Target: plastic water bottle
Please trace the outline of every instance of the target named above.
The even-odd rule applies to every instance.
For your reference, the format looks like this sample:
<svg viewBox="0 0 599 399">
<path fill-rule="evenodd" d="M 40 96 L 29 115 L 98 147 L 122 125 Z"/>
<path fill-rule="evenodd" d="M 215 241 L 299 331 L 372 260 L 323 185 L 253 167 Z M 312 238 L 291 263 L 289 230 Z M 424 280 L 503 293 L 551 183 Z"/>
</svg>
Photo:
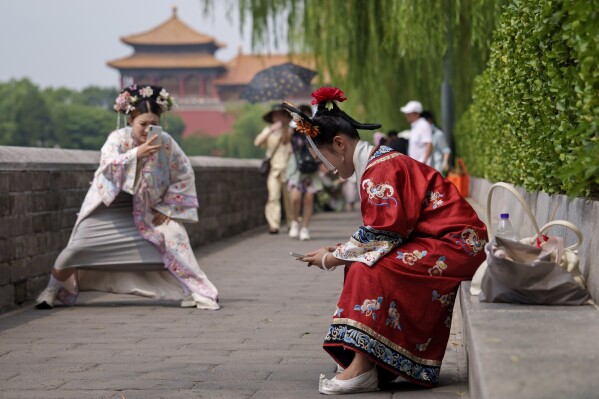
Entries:
<svg viewBox="0 0 599 399">
<path fill-rule="evenodd" d="M 509 219 L 509 213 L 501 213 L 500 216 L 500 221 L 498 226 L 496 232 L 495 236 L 516 241 L 519 239 L 517 234 L 512 225 Z"/>
</svg>

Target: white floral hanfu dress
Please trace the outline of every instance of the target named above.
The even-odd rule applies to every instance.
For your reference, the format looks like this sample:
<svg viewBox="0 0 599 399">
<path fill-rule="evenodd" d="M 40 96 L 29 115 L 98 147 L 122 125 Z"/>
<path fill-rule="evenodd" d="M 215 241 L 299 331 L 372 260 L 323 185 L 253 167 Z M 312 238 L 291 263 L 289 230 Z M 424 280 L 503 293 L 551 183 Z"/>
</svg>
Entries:
<svg viewBox="0 0 599 399">
<path fill-rule="evenodd" d="M 387 147 L 374 148 L 364 142 L 359 142 L 354 157 L 354 164 L 359 182 L 363 223 L 347 243 L 339 245 L 332 254 L 339 259 L 354 261 L 345 270 L 344 286 L 323 347 L 342 367 L 350 365 L 356 351 L 365 355 L 378 367 L 379 381 L 388 382 L 400 376 L 422 385 L 433 386 L 438 382 L 441 363 L 445 353 L 450 331 L 452 310 L 457 289 L 461 281 L 471 279 L 476 269 L 485 259 L 483 247 L 487 239 L 486 228 L 467 201 L 460 195 L 455 186 L 434 169 Z"/>
<path fill-rule="evenodd" d="M 55 264 L 56 269 L 77 268 L 77 281 L 73 283 L 78 290 L 94 290 L 133 294 L 162 299 L 181 299 L 191 294 L 200 308 L 218 309 L 218 291 L 200 267 L 193 252 L 183 222 L 198 222 L 197 210 L 198 204 L 193 170 L 188 158 L 168 133 L 163 132 L 161 138 L 162 147 L 155 154 L 140 160 L 137 159 L 137 145 L 131 128 L 127 127 L 111 133 L 101 150 L 100 166 L 95 173 L 94 179 L 82 205 L 68 245 L 59 256 Z M 170 217 L 170 222 L 154 227 L 152 221 L 155 211 Z"/>
</svg>

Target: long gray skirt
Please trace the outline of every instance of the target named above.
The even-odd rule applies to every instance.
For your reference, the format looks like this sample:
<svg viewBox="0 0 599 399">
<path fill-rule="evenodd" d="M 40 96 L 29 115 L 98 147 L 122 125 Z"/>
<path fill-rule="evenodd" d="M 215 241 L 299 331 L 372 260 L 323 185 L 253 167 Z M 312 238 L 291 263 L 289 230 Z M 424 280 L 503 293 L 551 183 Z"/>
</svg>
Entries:
<svg viewBox="0 0 599 399">
<path fill-rule="evenodd" d="M 60 254 L 57 259 L 54 267 L 60 270 L 70 268 L 107 271 L 152 271 L 164 269 L 164 264 L 159 252 L 155 247 L 141 236 L 136 227 L 133 218 L 133 196 L 122 191 L 108 207 L 102 204 L 79 224 L 68 245 Z"/>
</svg>

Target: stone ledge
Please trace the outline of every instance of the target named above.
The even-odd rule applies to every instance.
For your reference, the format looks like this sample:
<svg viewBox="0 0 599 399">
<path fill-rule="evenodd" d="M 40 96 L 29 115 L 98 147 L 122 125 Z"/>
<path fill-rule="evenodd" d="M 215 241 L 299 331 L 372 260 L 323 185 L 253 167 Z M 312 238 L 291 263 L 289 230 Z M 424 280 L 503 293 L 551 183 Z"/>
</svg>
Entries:
<svg viewBox="0 0 599 399">
<path fill-rule="evenodd" d="M 536 306 L 512 304 L 480 303 L 478 297 L 469 295 L 470 282 L 463 282 L 460 289 L 460 298 L 468 360 L 470 393 L 472 398 L 487 399 L 528 399 L 555 398 L 584 399 L 596 397 L 599 390 L 599 369 L 595 367 L 599 359 L 599 348 L 597 334 L 599 330 L 599 312 L 590 306 Z"/>
<path fill-rule="evenodd" d="M 83 170 L 95 170 L 99 164 L 100 156 L 100 151 L 63 149 L 8 146 L 0 146 L 0 170 L 53 170 L 72 169 Z M 203 156 L 190 156 L 190 161 L 195 170 L 206 168 L 232 169 L 257 168 L 260 166 L 261 160 L 255 159 L 244 159 L 226 158 Z"/>
<path fill-rule="evenodd" d="M 0 169 L 9 170 L 50 170 L 70 169 L 75 168 L 79 170 L 84 169 L 94 170 L 99 163 L 100 155 L 99 151 L 76 150 L 66 149 L 58 149 L 27 147 L 0 146 Z"/>
<path fill-rule="evenodd" d="M 253 159 L 242 159 L 226 158 L 203 156 L 190 156 L 189 158 L 194 169 L 199 167 L 202 168 L 209 168 L 213 167 L 220 168 L 257 168 L 261 165 L 261 160 Z"/>
</svg>

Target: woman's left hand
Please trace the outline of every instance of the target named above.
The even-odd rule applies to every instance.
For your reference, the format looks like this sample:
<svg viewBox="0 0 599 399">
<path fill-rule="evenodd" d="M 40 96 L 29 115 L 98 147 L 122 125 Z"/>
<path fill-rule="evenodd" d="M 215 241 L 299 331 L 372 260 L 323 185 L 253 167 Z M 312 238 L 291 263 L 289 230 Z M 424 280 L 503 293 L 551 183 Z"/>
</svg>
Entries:
<svg viewBox="0 0 599 399">
<path fill-rule="evenodd" d="M 317 268 L 323 269 L 322 260 L 324 255 L 331 253 L 337 248 L 330 246 L 324 246 L 319 249 L 315 251 L 308 253 L 302 258 L 300 260 L 308 263 L 308 267 L 313 265 L 319 267 Z M 331 267 L 331 265 L 327 265 L 327 267 Z"/>
<path fill-rule="evenodd" d="M 170 222 L 170 218 L 167 216 L 159 212 L 155 211 L 154 210 L 154 215 L 152 221 L 153 225 L 158 226 L 162 225 L 164 223 L 168 224 Z"/>
</svg>

